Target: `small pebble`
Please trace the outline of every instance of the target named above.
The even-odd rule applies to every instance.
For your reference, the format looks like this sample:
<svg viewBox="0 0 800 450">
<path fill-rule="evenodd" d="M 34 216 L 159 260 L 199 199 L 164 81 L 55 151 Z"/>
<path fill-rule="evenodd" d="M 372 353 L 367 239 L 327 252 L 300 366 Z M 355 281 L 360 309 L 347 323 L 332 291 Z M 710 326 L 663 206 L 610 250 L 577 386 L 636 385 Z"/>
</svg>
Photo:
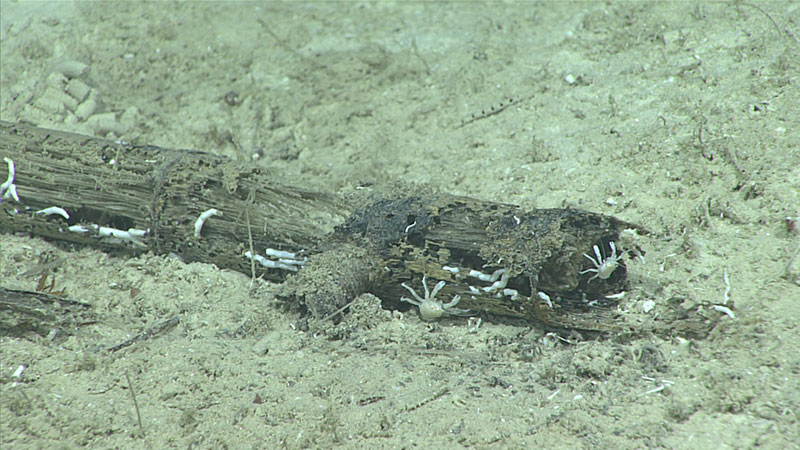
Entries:
<svg viewBox="0 0 800 450">
<path fill-rule="evenodd" d="M 252 349 L 255 354 L 259 356 L 264 356 L 268 354 L 270 348 L 271 340 L 269 336 L 265 336 L 253 345 Z"/>
</svg>

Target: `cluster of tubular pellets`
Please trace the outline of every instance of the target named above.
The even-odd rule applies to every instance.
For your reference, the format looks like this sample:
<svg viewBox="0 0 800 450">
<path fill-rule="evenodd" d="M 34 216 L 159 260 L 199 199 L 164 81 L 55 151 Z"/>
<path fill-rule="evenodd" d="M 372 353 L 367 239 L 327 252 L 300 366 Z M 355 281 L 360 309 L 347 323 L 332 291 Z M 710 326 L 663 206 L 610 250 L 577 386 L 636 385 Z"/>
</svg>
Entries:
<svg viewBox="0 0 800 450">
<path fill-rule="evenodd" d="M 23 83 L 10 89 L 17 93 L 15 103 L 21 104 L 20 118 L 25 121 L 36 124 L 59 123 L 78 124 L 83 130 L 104 137 L 109 133 L 119 136 L 125 133 L 138 114 L 135 107 L 130 108 L 123 113 L 119 120 L 114 112 L 102 112 L 102 103 L 99 93 L 84 81 L 89 70 L 89 66 L 83 62 L 66 59 L 55 63 L 52 71 L 43 82 L 33 86 Z"/>
<path fill-rule="evenodd" d="M 143 248 L 147 246 L 139 240 L 149 232 L 149 229 L 145 230 L 130 228 L 127 231 L 114 228 L 101 226 L 94 224 L 87 227 L 82 225 L 75 225 L 68 227 L 69 231 L 79 233 L 85 233 L 96 232 L 98 236 L 111 238 L 123 242 L 131 244 L 136 247 Z"/>
<path fill-rule="evenodd" d="M 249 258 L 261 264 L 263 267 L 291 271 L 296 272 L 306 264 L 307 257 L 298 257 L 296 253 L 268 248 L 266 248 L 265 253 L 267 257 L 257 254 L 253 255 L 250 251 L 245 252 L 245 257 Z"/>
<path fill-rule="evenodd" d="M 474 295 L 483 295 L 488 294 L 493 295 L 498 298 L 505 296 L 509 297 L 513 302 L 519 299 L 519 293 L 516 289 L 506 288 L 510 275 L 506 268 L 497 269 L 490 274 L 473 269 L 462 269 L 452 266 L 442 266 L 442 269 L 451 273 L 458 279 L 462 279 L 466 277 L 475 279 L 491 284 L 487 286 L 479 287 L 472 285 L 468 285 L 471 293 Z M 544 301 L 552 309 L 553 304 L 549 295 L 543 292 L 537 292 L 537 296 Z"/>
<path fill-rule="evenodd" d="M 480 281 L 491 283 L 490 285 L 481 287 L 469 285 L 470 292 L 475 295 L 482 295 L 491 294 L 497 297 L 507 296 L 514 300 L 518 299 L 519 293 L 516 289 L 506 288 L 508 282 L 511 275 L 506 268 L 497 269 L 493 273 L 489 274 L 473 269 L 462 269 L 457 267 L 444 265 L 442 269 L 451 273 L 458 279 L 469 278 L 475 278 Z"/>
</svg>

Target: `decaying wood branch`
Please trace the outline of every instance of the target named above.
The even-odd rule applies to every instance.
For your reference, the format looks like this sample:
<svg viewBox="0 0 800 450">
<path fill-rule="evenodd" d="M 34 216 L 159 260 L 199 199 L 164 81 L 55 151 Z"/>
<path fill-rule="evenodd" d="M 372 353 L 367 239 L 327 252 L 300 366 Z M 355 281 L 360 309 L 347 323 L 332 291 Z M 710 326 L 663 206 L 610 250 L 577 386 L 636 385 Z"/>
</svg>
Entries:
<svg viewBox="0 0 800 450">
<path fill-rule="evenodd" d="M 0 156 L 12 160 L 15 167 L 14 183 L 20 202 L 7 197 L 0 206 L 0 230 L 27 234 L 61 242 L 99 246 L 107 250 L 140 251 L 179 255 L 186 262 L 203 261 L 250 274 L 251 266 L 245 254 L 249 250 L 248 221 L 252 233 L 254 252 L 263 256 L 266 248 L 295 252 L 311 249 L 349 214 L 349 209 L 334 196 L 278 183 L 268 173 L 251 166 L 244 167 L 224 157 L 196 151 L 177 150 L 115 142 L 68 133 L 0 121 Z M 269 270 L 258 264 L 258 274 L 277 281 L 286 277 L 282 271 Z M 214 208 L 221 213 L 208 218 L 196 236 L 196 223 L 201 214 Z M 57 213 L 42 213 L 51 207 L 61 208 L 70 218 Z"/>
<path fill-rule="evenodd" d="M 21 336 L 32 333 L 51 339 L 55 339 L 57 335 L 71 334 L 77 327 L 93 323 L 97 319 L 92 313 L 90 304 L 69 299 L 43 292 L 37 292 L 9 289 L 0 286 L 0 335 Z"/>
<path fill-rule="evenodd" d="M 328 317 L 361 293 L 370 292 L 381 298 L 386 308 L 408 309 L 410 305 L 399 300 L 413 289 L 423 297 L 422 280 L 424 275 L 430 284 L 445 282 L 436 299 L 446 303 L 459 295 L 458 307 L 486 317 L 541 324 L 551 328 L 629 333 L 650 332 L 704 336 L 715 322 L 703 316 L 700 304 L 677 308 L 643 324 L 616 308 L 628 287 L 626 261 L 643 254 L 635 239 L 637 227 L 609 216 L 571 209 L 523 210 L 515 206 L 441 194 L 401 195 L 375 192 L 347 200 L 280 182 L 258 168 L 240 165 L 225 158 L 195 151 L 182 151 L 107 141 L 0 121 L 0 155 L 15 162 L 14 184 L 20 201 L 6 198 L 0 206 L 0 229 L 70 243 L 98 245 L 108 250 L 146 251 L 177 255 L 187 261 L 201 261 L 250 274 L 250 235 L 260 275 L 273 280 L 286 280 L 277 297 L 315 318 Z"/>
<path fill-rule="evenodd" d="M 379 200 L 355 211 L 328 239 L 324 251 L 311 256 L 305 269 L 285 282 L 279 297 L 311 310 L 316 317 L 326 317 L 344 306 L 358 294 L 367 291 L 382 299 L 384 308 L 408 309 L 409 305 L 399 300 L 410 295 L 403 284 L 413 287 L 423 297 L 422 278 L 427 276 L 428 286 L 445 281 L 437 299 L 445 303 L 456 296 L 460 297 L 459 308 L 516 323 L 538 323 L 555 330 L 579 330 L 634 335 L 645 333 L 674 334 L 697 337 L 705 336 L 716 323 L 715 314 L 705 315 L 706 306 L 674 299 L 672 307 L 656 317 L 638 314 L 618 308 L 629 286 L 624 256 L 642 257 L 645 253 L 636 243 L 636 226 L 608 216 L 572 209 L 541 209 L 526 211 L 516 206 L 442 194 Z M 619 259 L 617 267 L 599 277 L 587 255 L 606 260 L 616 253 Z"/>
</svg>

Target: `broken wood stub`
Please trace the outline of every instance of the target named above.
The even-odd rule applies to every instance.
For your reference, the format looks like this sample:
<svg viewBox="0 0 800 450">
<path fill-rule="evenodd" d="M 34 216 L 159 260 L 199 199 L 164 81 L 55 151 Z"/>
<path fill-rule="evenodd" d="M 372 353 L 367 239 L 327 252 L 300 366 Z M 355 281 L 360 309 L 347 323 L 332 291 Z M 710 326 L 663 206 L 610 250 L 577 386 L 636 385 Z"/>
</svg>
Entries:
<svg viewBox="0 0 800 450">
<path fill-rule="evenodd" d="M 288 281 L 280 297 L 297 300 L 311 310 L 327 314 L 343 306 L 362 291 L 345 289 L 334 295 L 315 296 L 307 292 L 299 296 L 291 294 L 315 285 L 312 291 L 327 283 L 341 287 L 340 273 L 330 273 L 329 265 L 353 261 L 358 263 L 342 269 L 351 277 L 362 281 L 347 284 L 366 289 L 382 299 L 385 308 L 407 310 L 410 305 L 399 300 L 409 293 L 401 284 L 414 287 L 423 296 L 421 280 L 426 275 L 430 287 L 438 281 L 447 282 L 437 298 L 445 303 L 458 294 L 462 299 L 458 306 L 491 317 L 537 321 L 553 328 L 574 328 L 592 330 L 620 330 L 621 322 L 615 320 L 614 308 L 618 302 L 614 297 L 627 287 L 627 272 L 623 261 L 605 280 L 586 270 L 595 267 L 583 253 L 594 256 L 594 245 L 610 256 L 612 241 L 619 252 L 624 252 L 619 236 L 623 229 L 635 226 L 608 216 L 572 209 L 541 209 L 527 212 L 516 206 L 445 195 L 378 200 L 368 207 L 356 210 L 328 241 L 336 243 L 323 251 L 327 263 L 317 264 L 321 257 L 312 257 L 307 266 L 297 277 Z M 370 250 L 365 254 L 353 257 L 353 247 Z"/>
</svg>

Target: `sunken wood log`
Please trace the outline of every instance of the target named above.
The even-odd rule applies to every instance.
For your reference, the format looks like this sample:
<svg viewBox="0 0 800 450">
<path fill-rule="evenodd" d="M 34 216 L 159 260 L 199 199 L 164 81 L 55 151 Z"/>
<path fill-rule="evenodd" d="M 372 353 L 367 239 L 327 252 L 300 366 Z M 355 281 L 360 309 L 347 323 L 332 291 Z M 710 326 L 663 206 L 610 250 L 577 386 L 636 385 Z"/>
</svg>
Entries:
<svg viewBox="0 0 800 450">
<path fill-rule="evenodd" d="M 175 254 L 187 262 L 200 261 L 250 274 L 254 264 L 258 275 L 277 281 L 286 280 L 276 297 L 319 320 L 339 314 L 358 295 L 369 291 L 381 298 L 386 308 L 408 310 L 411 306 L 400 297 L 412 298 L 411 289 L 424 298 L 423 276 L 430 287 L 444 281 L 436 299 L 446 304 L 459 295 L 461 301 L 450 310 L 518 323 L 540 323 L 549 328 L 635 334 L 643 332 L 705 336 L 716 322 L 704 316 L 702 304 L 676 307 L 653 318 L 624 314 L 617 307 L 628 287 L 626 261 L 643 253 L 635 240 L 638 227 L 609 216 L 572 209 L 543 209 L 527 211 L 516 206 L 442 194 L 397 195 L 395 191 L 364 191 L 362 196 L 345 199 L 281 182 L 260 169 L 198 151 L 177 150 L 115 142 L 0 121 L 0 155 L 15 163 L 14 185 L 20 201 L 6 197 L 0 205 L 0 231 L 29 234 L 61 242 L 99 246 L 107 250 L 150 251 L 159 254 Z M 197 218 L 213 208 L 223 213 L 210 216 L 200 230 Z M 60 207 L 67 216 L 41 213 L 49 207 Z M 259 254 L 258 265 L 246 255 Z"/>
</svg>

